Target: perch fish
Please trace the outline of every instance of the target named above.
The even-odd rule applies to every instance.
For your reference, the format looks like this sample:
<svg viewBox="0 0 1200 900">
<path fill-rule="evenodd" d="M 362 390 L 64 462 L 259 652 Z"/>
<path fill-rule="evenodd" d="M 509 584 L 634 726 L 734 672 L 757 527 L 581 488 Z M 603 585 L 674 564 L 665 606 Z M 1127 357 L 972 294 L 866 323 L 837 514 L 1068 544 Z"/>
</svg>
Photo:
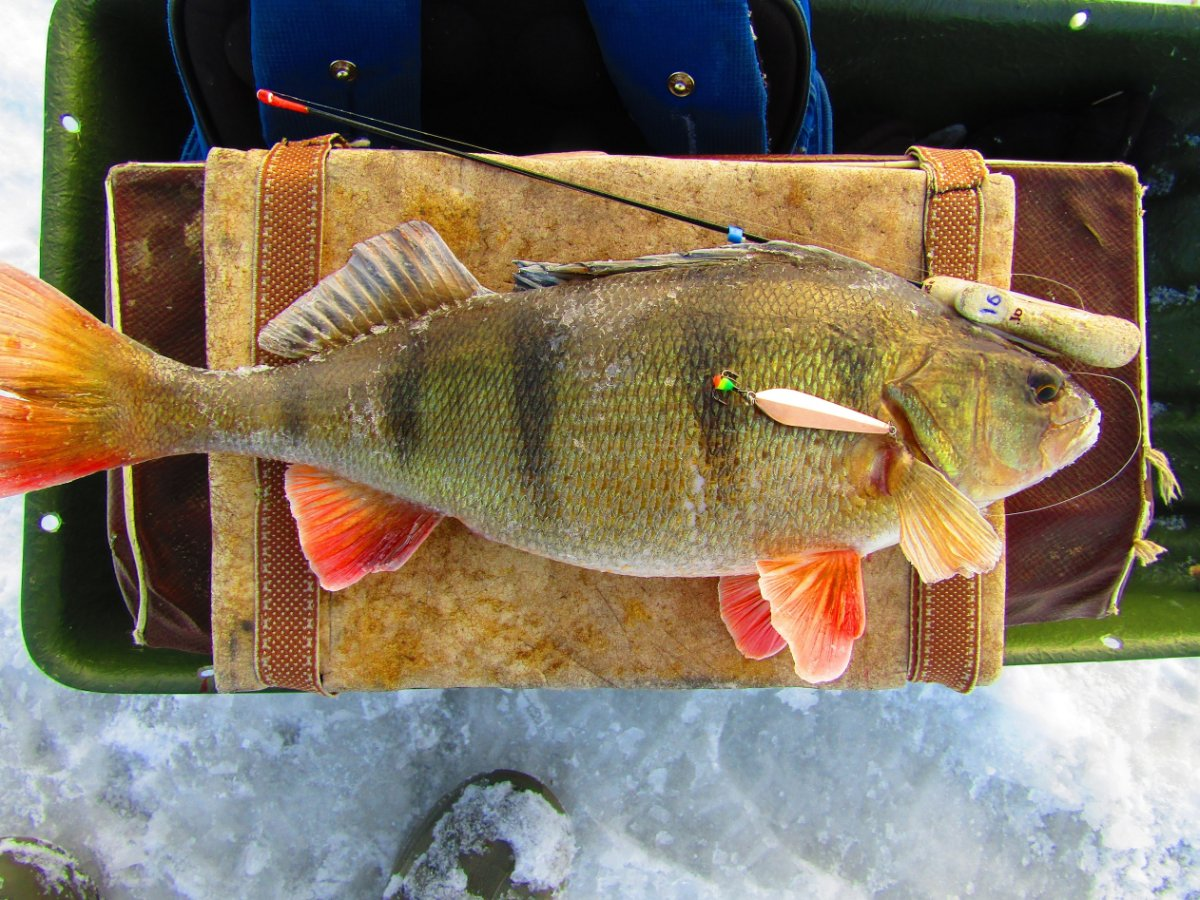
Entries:
<svg viewBox="0 0 1200 900">
<path fill-rule="evenodd" d="M 446 515 L 495 541 L 578 566 L 638 576 L 717 576 L 722 617 L 744 655 L 762 659 L 790 646 L 797 674 L 808 682 L 830 681 L 844 672 L 865 622 L 860 558 L 897 542 L 925 582 L 993 569 L 1002 545 L 978 508 L 1030 486 L 1074 461 L 1098 439 L 1100 413 L 1091 398 L 1053 365 L 968 323 L 901 278 L 827 250 L 777 242 L 597 264 L 523 265 L 516 292 L 494 293 L 477 282 L 429 225 L 413 221 L 355 246 L 350 261 L 269 323 L 258 338 L 263 349 L 300 360 L 290 365 L 207 372 L 163 358 L 104 325 L 47 284 L 7 266 L 0 274 L 0 493 L 13 494 L 67 481 L 95 471 L 179 453 L 224 451 L 290 462 L 285 485 L 306 556 L 324 587 L 337 591 L 370 573 L 398 568 Z M 886 434 L 787 427 L 738 397 L 718 397 L 713 378 L 734 371 L 745 386 L 802 391 L 888 424 Z"/>
</svg>

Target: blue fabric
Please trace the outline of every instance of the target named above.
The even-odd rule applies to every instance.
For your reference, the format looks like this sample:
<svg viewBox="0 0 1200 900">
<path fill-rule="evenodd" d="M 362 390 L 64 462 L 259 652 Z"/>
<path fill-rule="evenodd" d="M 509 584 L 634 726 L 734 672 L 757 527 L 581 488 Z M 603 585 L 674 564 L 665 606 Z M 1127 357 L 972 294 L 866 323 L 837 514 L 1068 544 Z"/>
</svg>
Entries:
<svg viewBox="0 0 1200 900">
<path fill-rule="evenodd" d="M 817 69 L 817 55 L 814 40 L 810 57 L 810 90 L 803 123 L 791 152 L 802 154 L 833 154 L 833 138 L 832 107 L 826 86 Z M 795 0 L 809 25 L 811 37 L 811 15 L 810 0 Z"/>
<path fill-rule="evenodd" d="M 421 68 L 420 40 L 421 0 L 362 0 L 346 6 L 315 0 L 252 0 L 251 7 L 251 51 L 256 86 L 410 127 L 420 126 Z M 267 146 L 284 137 L 294 139 L 317 136 L 335 129 L 327 122 L 263 105 L 259 110 Z M 358 68 L 356 80 L 339 83 L 328 70 L 334 60 L 349 60 Z M 351 140 L 359 135 L 345 134 Z"/>
<path fill-rule="evenodd" d="M 186 139 L 180 154 L 180 160 L 186 162 L 204 161 L 211 148 L 203 138 L 197 125 L 193 126 Z"/>
<path fill-rule="evenodd" d="M 766 121 L 767 95 L 756 52 L 746 0 L 585 0 L 608 70 L 629 112 L 657 154 L 768 153 Z M 251 52 L 256 86 L 403 125 L 420 127 L 421 73 L 421 0 L 362 0 L 345 9 L 316 0 L 251 0 Z M 810 90 L 804 118 L 794 146 L 777 148 L 781 152 L 832 153 L 832 109 L 813 52 L 810 56 Z M 334 127 L 320 120 L 263 106 L 259 108 L 265 146 L 285 137 L 295 139 L 327 133 Z M 667 85 L 669 74 L 686 71 L 695 81 L 695 89 L 686 97 L 674 96 Z M 210 148 L 197 128 L 183 148 L 183 159 L 203 159 Z M 357 65 L 357 79 L 340 83 L 329 73 L 329 63 L 341 58 Z M 791 0 L 809 21 L 809 0 Z M 172 32 L 172 52 L 179 52 Z"/>
<path fill-rule="evenodd" d="M 630 114 L 657 154 L 765 153 L 767 149 L 766 110 L 767 96 L 757 58 L 746 0 L 712 0 L 699 4 L 691 0 L 587 0 L 588 12 L 610 74 Z M 668 90 L 668 77 L 674 72 L 686 72 L 695 80 L 695 88 L 687 97 L 676 97 Z"/>
<path fill-rule="evenodd" d="M 833 136 L 832 107 L 824 81 L 819 74 L 814 70 L 810 84 L 810 94 L 803 124 L 792 152 L 799 154 L 833 154 Z"/>
<path fill-rule="evenodd" d="M 193 126 L 184 143 L 180 157 L 180 161 L 203 161 L 211 147 L 204 139 L 198 124 Z M 167 19 L 169 41 L 173 58 L 177 71 L 182 71 L 179 55 L 179 41 L 175 30 L 176 20 L 173 15 L 168 14 Z M 185 98 L 194 120 L 198 119 L 195 103 L 189 91 L 184 91 Z"/>
</svg>

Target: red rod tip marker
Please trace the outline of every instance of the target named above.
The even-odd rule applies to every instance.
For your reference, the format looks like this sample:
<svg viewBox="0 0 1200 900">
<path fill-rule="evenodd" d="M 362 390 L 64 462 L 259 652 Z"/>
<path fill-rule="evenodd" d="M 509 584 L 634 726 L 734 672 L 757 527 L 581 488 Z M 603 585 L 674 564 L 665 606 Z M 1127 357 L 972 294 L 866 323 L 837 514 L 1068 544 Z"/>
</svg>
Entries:
<svg viewBox="0 0 1200 900">
<path fill-rule="evenodd" d="M 256 94 L 258 100 L 266 105 L 303 114 L 309 114 L 309 108 L 301 103 L 286 99 L 266 89 L 259 89 Z"/>
</svg>

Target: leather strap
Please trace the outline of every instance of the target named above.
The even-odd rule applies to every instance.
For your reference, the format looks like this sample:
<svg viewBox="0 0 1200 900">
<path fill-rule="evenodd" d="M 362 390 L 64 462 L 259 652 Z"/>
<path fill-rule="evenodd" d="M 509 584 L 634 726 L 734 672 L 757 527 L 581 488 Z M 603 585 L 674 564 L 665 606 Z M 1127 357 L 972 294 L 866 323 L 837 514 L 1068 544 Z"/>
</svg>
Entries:
<svg viewBox="0 0 1200 900">
<path fill-rule="evenodd" d="M 922 584 L 914 571 L 910 607 L 910 644 L 908 680 L 939 683 L 962 693 L 970 692 L 979 679 L 983 621 L 982 575 L 971 578 L 956 577 L 933 584 Z M 909 150 L 927 174 L 928 182 L 924 228 L 925 256 L 928 274 L 976 280 L 980 274 L 982 225 L 984 213 L 982 188 L 989 173 L 982 156 L 976 151 L 914 147 Z M 1003 509 L 1002 504 L 995 504 L 989 512 Z"/>
<path fill-rule="evenodd" d="M 256 577 L 256 626 L 255 667 L 260 681 L 267 686 L 326 693 L 321 683 L 319 617 L 321 590 L 305 559 L 283 487 L 284 463 L 261 459 L 256 462 L 258 489 L 255 529 Z M 259 183 L 255 285 L 255 338 L 263 325 L 318 281 L 320 275 L 325 159 L 338 137 L 328 136 L 293 143 L 283 142 L 274 146 L 264 159 Z M 289 362 L 259 349 L 255 340 L 255 364 L 283 365 Z"/>
<path fill-rule="evenodd" d="M 974 280 L 978 278 L 981 261 L 981 234 L 984 211 L 982 188 L 989 173 L 982 156 L 975 150 L 948 150 L 932 148 L 914 147 L 909 150 L 927 174 L 927 196 L 924 227 L 926 264 L 929 276 L 942 275 Z"/>
</svg>

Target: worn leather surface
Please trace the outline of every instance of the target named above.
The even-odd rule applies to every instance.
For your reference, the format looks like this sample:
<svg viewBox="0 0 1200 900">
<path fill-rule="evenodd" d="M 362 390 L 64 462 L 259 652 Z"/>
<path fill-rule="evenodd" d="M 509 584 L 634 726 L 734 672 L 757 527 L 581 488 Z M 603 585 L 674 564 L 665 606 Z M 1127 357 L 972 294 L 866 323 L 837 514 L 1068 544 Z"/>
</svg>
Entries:
<svg viewBox="0 0 1200 900">
<path fill-rule="evenodd" d="M 108 472 L 108 518 L 115 570 L 120 588 L 135 622 L 135 640 L 146 645 L 209 653 L 211 648 L 210 583 L 211 571 L 211 535 L 207 483 L 207 458 L 189 454 Z M 113 168 L 108 179 L 112 241 L 108 321 L 157 352 L 193 366 L 205 366 L 202 233 L 203 166 L 129 166 Z"/>
<path fill-rule="evenodd" d="M 1113 496 L 1143 496 L 1144 465 L 1137 459 L 1117 481 L 1066 506 L 1034 515 L 1024 513 L 1097 485 L 1121 466 L 1136 441 L 1136 417 L 1120 414 L 1123 404 L 1132 413 L 1132 403 L 1123 389 L 1104 379 L 1087 379 L 1089 389 L 1097 393 L 1107 410 L 1101 445 L 1078 465 L 1079 479 L 1068 486 L 1053 481 L 1013 500 L 1009 509 L 1021 514 L 1009 519 L 1009 555 L 1023 563 L 1010 565 L 1007 606 L 1010 624 L 1106 614 L 1126 571 L 1129 545 L 1137 525 L 1138 504 L 1113 504 Z M 1095 167 L 1085 170 L 1025 164 L 1000 168 L 1015 178 L 1021 228 L 1016 235 L 1014 287 L 1036 295 L 1073 302 L 1076 291 L 1093 309 L 1131 316 L 1139 303 L 1136 270 L 1136 182 L 1130 170 L 1118 167 Z M 495 266 L 489 275 L 503 286 L 508 265 L 502 260 L 480 260 L 481 267 Z M 241 197 L 233 215 L 252 215 L 252 204 Z M 1127 372 L 1115 372 L 1137 387 L 1137 364 Z M 361 208 L 366 202 L 364 192 L 344 186 Z M 196 611 L 208 598 L 197 596 L 182 606 Z M 1097 268 L 1093 261 L 1099 250 L 1111 269 Z M 382 218 L 366 227 L 387 227 Z M 240 625 L 227 632 L 235 641 Z"/>
<path fill-rule="evenodd" d="M 1010 499 L 1007 504 L 1010 569 L 1008 613 L 1010 625 L 1100 616 L 1117 610 L 1117 596 L 1131 566 L 1130 548 L 1152 499 L 1147 478 L 1140 413 L 1148 404 L 1143 388 L 1145 357 L 1141 356 L 1119 370 L 1100 370 L 1067 361 L 1062 364 L 1096 400 L 1103 412 L 1100 440 L 1070 469 L 1070 481 L 1050 480 Z M 1027 163 L 995 166 L 1013 177 L 1017 187 L 1018 230 L 1014 250 L 1014 290 L 1143 322 L 1140 270 L 1141 190 L 1135 170 L 1123 165 L 1053 166 Z"/>
</svg>

